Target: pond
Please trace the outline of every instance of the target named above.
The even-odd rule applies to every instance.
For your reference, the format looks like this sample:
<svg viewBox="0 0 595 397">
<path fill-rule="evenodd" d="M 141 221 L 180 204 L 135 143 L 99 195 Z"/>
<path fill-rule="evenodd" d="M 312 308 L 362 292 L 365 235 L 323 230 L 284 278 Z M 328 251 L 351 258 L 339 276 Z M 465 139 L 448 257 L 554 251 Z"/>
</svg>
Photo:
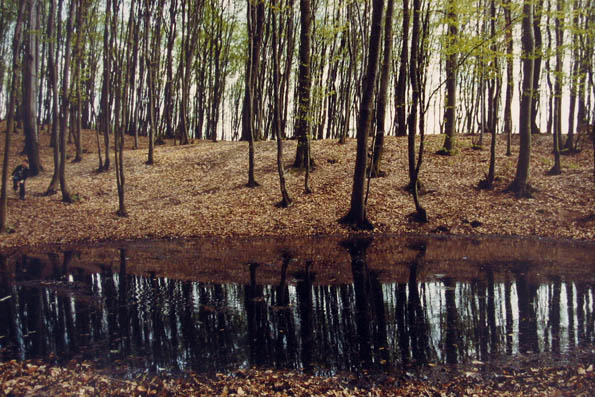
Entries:
<svg viewBox="0 0 595 397">
<path fill-rule="evenodd" d="M 206 373 L 232 371 L 239 368 L 258 367 L 302 369 L 320 374 L 365 370 L 386 372 L 431 365 L 460 365 L 546 353 L 555 357 L 569 355 L 580 348 L 593 358 L 594 318 L 595 244 L 535 239 L 492 238 L 474 239 L 409 236 L 351 237 L 324 236 L 294 239 L 208 239 L 119 243 L 14 252 L 0 255 L 0 360 L 40 358 L 61 362 L 73 359 L 93 360 L 103 366 L 120 365 L 131 374 L 145 371 L 178 373 L 190 370 Z"/>
</svg>

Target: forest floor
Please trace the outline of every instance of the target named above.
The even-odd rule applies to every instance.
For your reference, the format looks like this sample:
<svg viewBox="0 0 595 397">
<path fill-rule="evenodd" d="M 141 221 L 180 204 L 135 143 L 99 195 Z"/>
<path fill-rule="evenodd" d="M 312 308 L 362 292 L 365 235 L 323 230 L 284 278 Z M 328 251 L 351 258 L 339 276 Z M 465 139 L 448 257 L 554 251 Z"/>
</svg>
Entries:
<svg viewBox="0 0 595 397">
<path fill-rule="evenodd" d="M 120 240 L 197 237 L 303 236 L 325 234 L 348 235 L 352 230 L 336 222 L 349 210 L 356 142 L 351 138 L 342 146 L 335 140 L 313 141 L 311 149 L 316 168 L 311 174 L 311 195 L 304 192 L 304 172 L 290 168 L 296 149 L 296 141 L 284 141 L 287 186 L 294 204 L 285 209 L 275 206 L 280 200 L 275 141 L 255 143 L 257 188 L 247 188 L 247 143 L 198 141 L 190 145 L 174 146 L 171 141 L 155 148 L 155 165 L 147 165 L 146 138 L 140 138 L 139 149 L 133 149 L 133 138 L 127 136 L 124 157 L 127 218 L 117 217 L 118 198 L 114 171 L 98 173 L 97 141 L 94 131 L 83 131 L 83 161 L 75 163 L 68 162 L 66 170 L 68 186 L 78 199 L 72 204 L 62 203 L 60 194 L 44 196 L 53 172 L 52 150 L 49 146 L 49 135 L 45 130 L 40 133 L 41 158 L 44 171 L 38 176 L 27 180 L 27 197 L 23 202 L 9 186 L 8 223 L 12 233 L 0 237 L 0 252 L 19 247 Z M 563 174 L 556 176 L 545 175 L 553 163 L 551 136 L 533 136 L 530 183 L 535 190 L 533 197 L 520 199 L 505 190 L 514 177 L 518 153 L 518 136 L 513 137 L 513 156 L 505 156 L 505 137 L 498 136 L 495 185 L 493 190 L 479 190 L 477 186 L 488 170 L 490 136 L 484 137 L 484 150 L 476 150 L 472 144 L 477 137 L 462 136 L 458 138 L 458 153 L 452 157 L 435 154 L 441 146 L 444 136 L 428 136 L 421 178 L 427 193 L 421 197 L 421 203 L 427 210 L 430 222 L 421 225 L 408 217 L 414 210 L 413 199 L 404 188 L 408 182 L 406 138 L 387 137 L 382 165 L 388 176 L 371 180 L 367 208 L 368 216 L 375 226 L 374 233 L 446 233 L 458 235 L 513 235 L 592 240 L 595 236 L 595 191 L 592 144 L 585 139 L 578 154 L 562 157 Z M 10 171 L 19 163 L 24 144 L 20 134 L 13 139 L 10 160 Z M 0 140 L 0 153 L 4 152 L 4 136 Z M 73 147 L 69 145 L 69 159 L 74 158 Z"/>
<path fill-rule="evenodd" d="M 184 377 L 154 376 L 145 375 L 128 379 L 115 376 L 113 370 L 107 371 L 95 368 L 90 362 L 72 362 L 64 367 L 33 361 L 21 362 L 13 361 L 0 363 L 0 395 L 7 396 L 228 396 L 334 396 L 338 397 L 361 396 L 424 396 L 428 397 L 457 396 L 591 396 L 595 386 L 595 374 L 592 364 L 519 369 L 501 368 L 492 373 L 476 368 L 457 374 L 443 374 L 443 380 L 436 382 L 423 381 L 405 377 L 380 376 L 376 374 L 340 375 L 330 377 L 312 376 L 300 372 L 276 370 L 239 370 L 231 374 L 217 374 L 213 376 L 190 374 Z"/>
</svg>

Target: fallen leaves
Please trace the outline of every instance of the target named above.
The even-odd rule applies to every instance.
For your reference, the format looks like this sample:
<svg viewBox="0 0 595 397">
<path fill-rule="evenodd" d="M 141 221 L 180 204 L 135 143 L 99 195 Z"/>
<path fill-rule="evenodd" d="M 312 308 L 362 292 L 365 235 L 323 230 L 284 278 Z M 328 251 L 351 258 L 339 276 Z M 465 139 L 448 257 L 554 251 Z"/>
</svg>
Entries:
<svg viewBox="0 0 595 397">
<path fill-rule="evenodd" d="M 88 363 L 72 361 L 65 366 L 54 366 L 39 362 L 19 362 L 14 360 L 0 364 L 0 391 L 1 395 L 22 396 L 45 395 L 70 396 L 229 396 L 451 396 L 522 396 L 526 395 L 543 396 L 589 396 L 595 385 L 595 377 L 592 366 L 547 367 L 523 369 L 500 368 L 492 372 L 471 371 L 475 375 L 470 377 L 465 373 L 454 375 L 445 381 L 434 382 L 405 378 L 398 379 L 389 376 L 349 375 L 326 377 L 308 375 L 297 371 L 242 369 L 230 374 L 217 374 L 211 377 L 190 373 L 178 377 L 165 375 L 161 376 L 143 374 L 131 379 L 111 377 L 107 369 L 99 369 Z"/>
<path fill-rule="evenodd" d="M 356 142 L 350 139 L 344 146 L 332 141 L 314 141 L 312 151 L 318 165 L 311 177 L 312 194 L 303 193 L 303 173 L 295 170 L 286 173 L 288 189 L 295 203 L 288 209 L 275 207 L 280 198 L 276 168 L 276 146 L 274 142 L 257 142 L 256 147 L 256 177 L 261 187 L 253 189 L 246 188 L 246 149 L 241 142 L 199 142 L 186 146 L 159 146 L 156 150 L 156 165 L 146 166 L 146 149 L 132 150 L 132 138 L 128 137 L 125 154 L 126 204 L 130 216 L 125 219 L 116 216 L 117 197 L 113 172 L 96 173 L 95 132 L 83 131 L 83 145 L 88 151 L 81 163 L 67 164 L 67 177 L 71 191 L 80 195 L 80 201 L 69 205 L 61 203 L 59 195 L 43 196 L 52 175 L 48 133 L 40 133 L 42 162 L 47 170 L 27 183 L 28 198 L 21 202 L 11 190 L 8 205 L 8 223 L 16 232 L 1 237 L 0 248 L 89 241 L 202 236 L 298 236 L 322 234 L 346 234 L 351 231 L 336 222 L 347 211 L 351 189 Z M 551 155 L 550 138 L 542 135 L 534 139 L 531 184 L 538 190 L 533 199 L 519 199 L 503 191 L 514 176 L 516 156 L 506 157 L 504 141 L 498 145 L 496 170 L 500 178 L 493 191 L 478 191 L 475 186 L 485 171 L 483 162 L 489 155 L 487 151 L 470 150 L 469 137 L 459 137 L 460 150 L 455 157 L 433 155 L 433 148 L 441 143 L 441 136 L 430 136 L 421 179 L 431 192 L 421 198 L 431 220 L 427 226 L 408 221 L 407 216 L 414 208 L 411 196 L 402 189 L 407 183 L 406 139 L 387 136 L 383 168 L 388 171 L 388 177 L 372 179 L 367 212 L 378 233 L 429 233 L 436 230 L 459 235 L 492 234 L 587 239 L 595 238 L 593 211 L 595 192 L 592 176 L 592 149 L 588 148 L 575 156 L 562 158 L 571 169 L 559 176 L 545 176 L 546 167 L 540 159 Z M 296 141 L 287 141 L 285 154 L 287 167 L 295 149 Z M 22 143 L 14 142 L 11 167 L 16 164 Z"/>
</svg>

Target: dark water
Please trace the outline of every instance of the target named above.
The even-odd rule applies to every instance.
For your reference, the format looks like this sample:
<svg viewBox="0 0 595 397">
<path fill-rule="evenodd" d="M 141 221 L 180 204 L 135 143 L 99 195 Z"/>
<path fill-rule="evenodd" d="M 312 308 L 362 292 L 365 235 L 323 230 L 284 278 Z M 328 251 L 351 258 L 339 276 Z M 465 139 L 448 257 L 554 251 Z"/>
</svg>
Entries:
<svg viewBox="0 0 595 397">
<path fill-rule="evenodd" d="M 392 242 L 390 247 L 401 247 L 392 264 L 382 259 L 393 255 L 369 240 L 331 241 L 338 257 L 336 267 L 325 262 L 328 248 L 298 256 L 283 246 L 272 264 L 270 256 L 259 262 L 215 263 L 207 273 L 198 258 L 183 276 L 179 264 L 198 254 L 195 244 L 170 251 L 154 244 L 70 249 L 63 252 L 0 255 L 0 360 L 44 357 L 59 361 L 74 358 L 96 360 L 101 364 L 124 363 L 137 371 L 226 371 L 253 366 L 314 370 L 320 374 L 367 369 L 389 371 L 406 366 L 469 363 L 532 353 L 571 354 L 577 348 L 592 350 L 594 338 L 593 292 L 593 245 L 566 247 L 575 254 L 576 262 L 560 263 L 550 259 L 557 254 L 536 250 L 545 254 L 541 265 L 533 259 L 497 261 L 473 259 L 473 249 L 490 250 L 476 241 L 467 248 L 460 240 L 452 247 L 445 241 Z M 443 249 L 455 249 L 462 265 L 440 262 L 438 246 Z M 495 245 L 505 252 L 507 242 L 491 242 Z M 229 272 L 226 282 L 220 272 Z M 228 258 L 229 250 L 220 256 Z"/>
</svg>

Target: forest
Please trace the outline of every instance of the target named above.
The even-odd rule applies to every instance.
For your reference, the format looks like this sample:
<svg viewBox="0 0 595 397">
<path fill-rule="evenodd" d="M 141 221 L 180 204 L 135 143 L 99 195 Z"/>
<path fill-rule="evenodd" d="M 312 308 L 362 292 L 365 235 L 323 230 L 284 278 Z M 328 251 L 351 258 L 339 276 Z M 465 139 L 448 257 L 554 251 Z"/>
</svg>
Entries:
<svg viewBox="0 0 595 397">
<path fill-rule="evenodd" d="M 595 205 L 595 84 L 594 79 L 595 1 L 583 0 L 0 0 L 0 154 L 2 158 L 0 221 L 0 394 L 9 395 L 504 395 L 591 395 L 593 388 Z"/>
<path fill-rule="evenodd" d="M 493 0 L 395 1 L 282 0 L 260 1 L 200 0 L 107 0 L 1 1 L 0 107 L 5 115 L 5 130 L 0 229 L 7 230 L 7 190 L 12 132 L 22 130 L 30 177 L 51 166 L 40 162 L 40 135 L 48 133 L 53 154 L 53 175 L 45 194 L 61 193 L 63 203 L 76 201 L 78 195 L 69 190 L 67 148 L 71 144 L 75 163 L 81 160 L 84 152 L 94 151 L 99 172 L 115 169 L 119 216 L 126 216 L 124 138 L 133 140 L 133 149 L 144 139 L 148 150 L 146 164 L 154 164 L 155 145 L 227 140 L 248 142 L 247 183 L 251 188 L 260 185 L 255 174 L 255 142 L 271 140 L 277 143 L 277 165 L 282 207 L 292 203 L 286 184 L 283 144 L 287 139 L 298 141 L 291 165 L 304 170 L 304 191 L 310 191 L 310 173 L 319 163 L 311 141 L 357 139 L 350 208 L 340 221 L 360 229 L 373 228 L 366 211 L 371 178 L 385 176 L 383 157 L 385 136 L 406 136 L 408 189 L 412 194 L 418 220 L 427 222 L 427 214 L 418 195 L 426 190 L 419 176 L 424 160 L 424 136 L 438 133 L 442 142 L 437 154 L 457 157 L 460 147 L 457 137 L 472 133 L 471 145 L 478 150 L 489 144 L 489 165 L 478 187 L 491 189 L 496 179 L 496 139 L 506 142 L 506 155 L 512 155 L 513 135 L 518 135 L 518 157 L 515 174 L 507 189 L 521 197 L 531 195 L 530 171 L 531 137 L 548 133 L 553 144 L 550 176 L 562 173 L 561 155 L 579 152 L 581 139 L 593 134 L 593 3 L 588 1 L 497 1 Z M 94 130 L 93 147 L 84 148 L 84 130 Z"/>
</svg>

